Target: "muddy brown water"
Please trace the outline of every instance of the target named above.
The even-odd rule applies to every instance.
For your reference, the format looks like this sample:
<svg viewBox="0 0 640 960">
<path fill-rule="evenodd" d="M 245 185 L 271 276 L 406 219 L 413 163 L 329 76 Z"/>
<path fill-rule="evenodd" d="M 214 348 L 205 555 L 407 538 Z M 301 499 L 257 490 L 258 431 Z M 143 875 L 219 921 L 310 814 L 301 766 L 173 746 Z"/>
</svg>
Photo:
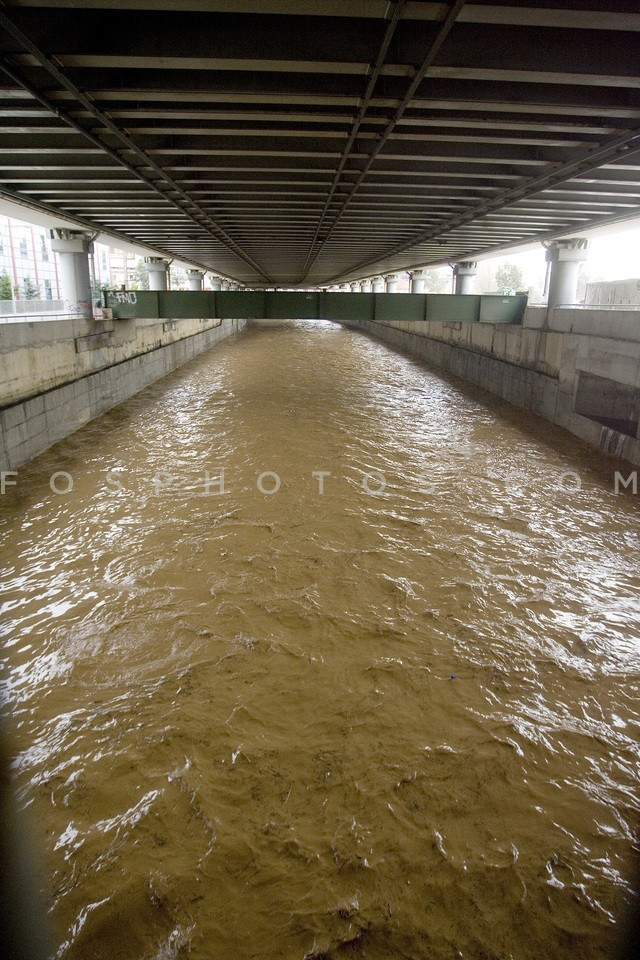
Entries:
<svg viewBox="0 0 640 960">
<path fill-rule="evenodd" d="M 248 960 L 252 958 L 430 958 L 597 958 L 609 956 L 626 909 L 634 900 L 634 848 L 638 829 L 639 523 L 637 497 L 613 492 L 613 466 L 549 425 L 506 407 L 365 336 L 325 322 L 254 325 L 67 439 L 26 468 L 1 500 L 5 697 L 12 717 L 15 778 L 44 866 L 55 957 L 71 960 Z M 73 491 L 54 494 L 48 480 L 57 471 L 71 475 Z"/>
</svg>

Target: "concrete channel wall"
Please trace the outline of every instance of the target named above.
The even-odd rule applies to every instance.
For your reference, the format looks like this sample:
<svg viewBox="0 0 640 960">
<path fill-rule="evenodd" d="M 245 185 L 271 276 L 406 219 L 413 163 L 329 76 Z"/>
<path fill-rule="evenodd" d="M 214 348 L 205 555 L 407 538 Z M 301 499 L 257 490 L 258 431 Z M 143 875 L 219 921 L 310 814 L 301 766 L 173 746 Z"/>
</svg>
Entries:
<svg viewBox="0 0 640 960">
<path fill-rule="evenodd" d="M 389 295 L 373 320 L 352 315 L 337 322 L 370 333 L 566 429 L 598 449 L 640 466 L 640 311 L 622 311 L 527 308 L 521 323 L 389 318 L 394 295 Z M 101 320 L 20 321 L 0 325 L 0 471 L 16 469 L 83 425 L 185 363 L 244 325 L 241 319 L 147 319 L 139 317 Z M 343 295 L 354 305 L 359 302 L 355 295 Z"/>
<path fill-rule="evenodd" d="M 63 320 L 5 323 L 0 326 L 0 470 L 14 470 L 87 423 L 198 355 L 243 326 L 244 320 L 194 319 L 168 320 L 136 319 L 115 322 L 111 320 L 69 319 Z"/>
<path fill-rule="evenodd" d="M 343 325 L 360 329 L 488 391 L 519 407 L 526 409 L 566 429 L 601 451 L 640 466 L 640 312 L 539 308 L 527 307 L 522 324 L 393 320 L 373 321 L 352 319 L 340 321 Z"/>
</svg>

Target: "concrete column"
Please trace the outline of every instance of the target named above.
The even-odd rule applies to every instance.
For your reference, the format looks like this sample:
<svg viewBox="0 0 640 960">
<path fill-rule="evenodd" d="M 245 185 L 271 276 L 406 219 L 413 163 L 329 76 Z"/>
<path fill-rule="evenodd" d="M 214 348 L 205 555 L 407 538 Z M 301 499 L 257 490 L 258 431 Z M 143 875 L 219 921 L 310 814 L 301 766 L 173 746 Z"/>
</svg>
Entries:
<svg viewBox="0 0 640 960">
<path fill-rule="evenodd" d="M 344 283 L 340 285 L 340 292 L 345 293 L 351 292 L 350 284 Z"/>
<path fill-rule="evenodd" d="M 152 257 L 146 259 L 146 264 L 149 280 L 149 290 L 158 291 L 162 291 L 167 290 L 168 261 L 160 258 Z"/>
<path fill-rule="evenodd" d="M 351 291 L 351 292 L 355 293 L 359 293 L 361 290 L 361 285 L 359 281 L 354 281 L 350 283 Z"/>
<path fill-rule="evenodd" d="M 187 273 L 187 278 L 188 290 L 193 291 L 201 291 L 203 288 L 203 278 L 204 276 L 202 272 L 198 270 L 189 270 Z"/>
<path fill-rule="evenodd" d="M 552 308 L 559 305 L 572 304 L 576 302 L 579 269 L 580 263 L 587 259 L 588 251 L 588 240 L 584 238 L 571 238 L 550 243 L 546 250 L 546 260 L 550 265 L 550 273 L 548 295 L 548 306 Z"/>
<path fill-rule="evenodd" d="M 228 291 L 230 288 L 230 284 L 228 280 L 224 279 L 221 282 L 221 291 Z"/>
<path fill-rule="evenodd" d="M 383 277 L 374 277 L 372 280 L 372 289 L 374 293 L 383 293 L 385 289 L 385 282 Z"/>
<path fill-rule="evenodd" d="M 57 228 L 49 231 L 52 249 L 58 256 L 59 275 L 62 297 L 65 302 L 65 311 L 83 317 L 93 316 L 89 256 L 93 248 L 89 234 L 78 231 Z"/>
<path fill-rule="evenodd" d="M 411 289 L 411 293 L 419 294 L 423 294 L 424 290 L 426 275 L 425 271 L 421 270 L 410 271 Z"/>
<path fill-rule="evenodd" d="M 473 279 L 477 272 L 477 266 L 476 262 L 464 261 L 454 265 L 455 289 L 455 294 L 473 294 Z"/>
<path fill-rule="evenodd" d="M 386 278 L 386 293 L 397 293 L 398 276 L 396 275 L 388 275 Z"/>
<path fill-rule="evenodd" d="M 210 281 L 211 290 L 216 291 L 221 291 L 222 282 L 219 277 L 212 277 Z"/>
<path fill-rule="evenodd" d="M 370 293 L 372 288 L 372 280 L 369 279 L 361 281 L 361 292 L 366 293 Z"/>
</svg>

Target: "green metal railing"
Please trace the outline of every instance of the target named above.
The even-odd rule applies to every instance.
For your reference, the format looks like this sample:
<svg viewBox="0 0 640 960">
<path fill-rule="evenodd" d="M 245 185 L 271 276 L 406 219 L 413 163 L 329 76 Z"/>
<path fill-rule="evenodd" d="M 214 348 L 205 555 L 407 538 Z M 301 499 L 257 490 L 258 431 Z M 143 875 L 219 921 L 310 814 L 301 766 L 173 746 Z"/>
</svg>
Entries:
<svg viewBox="0 0 640 960">
<path fill-rule="evenodd" d="M 521 323 L 527 302 L 527 296 L 423 294 L 250 291 L 189 292 L 175 291 L 104 291 L 103 305 L 112 310 L 114 319 L 150 318 L 179 319 L 215 318 L 234 319 L 307 319 L 388 321 L 401 320 L 454 322 Z"/>
</svg>

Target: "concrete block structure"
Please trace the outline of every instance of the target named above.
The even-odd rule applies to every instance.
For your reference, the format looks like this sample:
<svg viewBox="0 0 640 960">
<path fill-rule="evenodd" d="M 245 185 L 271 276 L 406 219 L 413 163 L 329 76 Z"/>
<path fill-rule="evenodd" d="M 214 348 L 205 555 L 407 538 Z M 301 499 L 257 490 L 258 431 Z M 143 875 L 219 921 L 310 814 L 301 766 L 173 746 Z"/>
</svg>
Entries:
<svg viewBox="0 0 640 960">
<path fill-rule="evenodd" d="M 640 466 L 640 324 L 637 312 L 558 309 L 528 307 L 522 325 L 504 324 L 399 320 L 343 320 L 344 325 L 357 328 L 418 357 L 437 368 L 453 374 L 518 407 L 525 409 L 558 425 L 604 453 Z"/>
<path fill-rule="evenodd" d="M 242 320 L 182 320 L 172 323 L 161 320 L 97 321 L 86 319 L 5 323 L 0 338 L 0 470 L 15 470 L 91 420 L 114 407 L 243 327 Z"/>
</svg>

